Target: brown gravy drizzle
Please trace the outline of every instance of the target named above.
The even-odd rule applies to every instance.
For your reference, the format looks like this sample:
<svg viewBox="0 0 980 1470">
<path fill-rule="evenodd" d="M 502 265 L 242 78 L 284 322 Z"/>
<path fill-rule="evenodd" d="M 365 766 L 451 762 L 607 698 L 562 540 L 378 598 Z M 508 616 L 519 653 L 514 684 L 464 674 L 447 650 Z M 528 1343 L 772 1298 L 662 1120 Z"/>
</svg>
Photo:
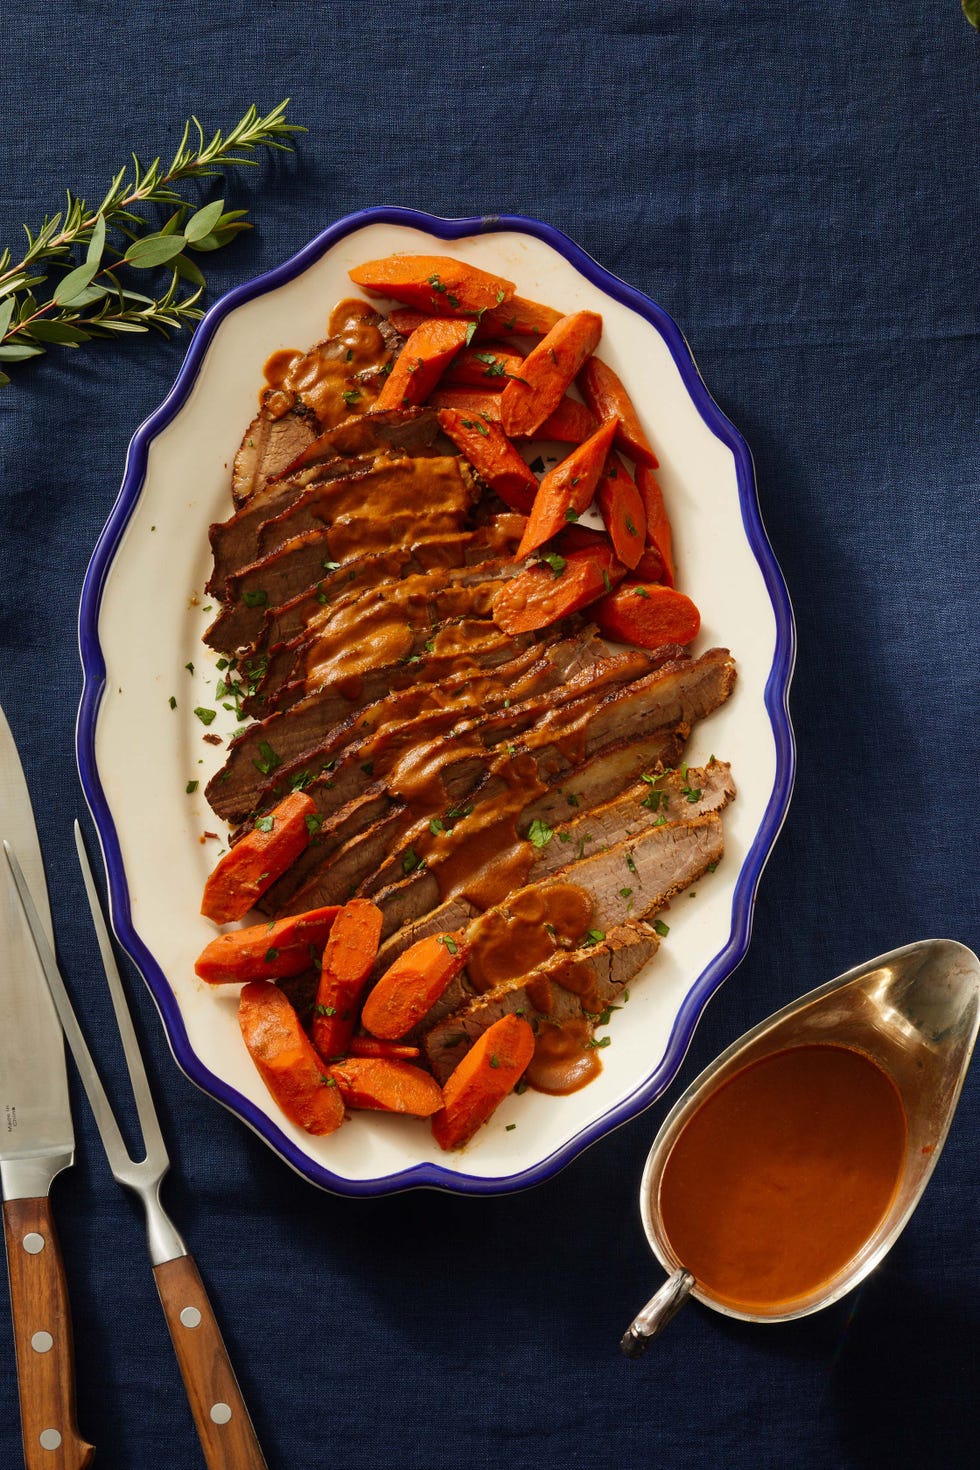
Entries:
<svg viewBox="0 0 980 1470">
<path fill-rule="evenodd" d="M 511 902 L 486 912 L 470 926 L 466 937 L 473 947 L 466 965 L 469 978 L 478 993 L 527 973 L 559 949 L 576 947 L 586 935 L 594 912 L 594 902 L 590 893 L 573 883 L 558 881 L 546 885 L 529 887 L 514 895 Z"/>
<path fill-rule="evenodd" d="M 315 414 L 323 430 L 334 427 L 355 412 L 362 413 L 373 405 L 384 379 L 382 371 L 391 354 L 375 321 L 376 313 L 368 303 L 351 299 L 341 302 L 332 313 L 328 325 L 329 339 L 307 351 L 280 349 L 270 356 L 264 367 L 265 384 L 259 398 L 263 406 L 273 419 L 281 417 L 293 407 L 298 399 Z"/>
<path fill-rule="evenodd" d="M 584 1018 L 574 1018 L 566 1021 L 560 1026 L 548 1021 L 541 1022 L 535 1040 L 535 1050 L 524 1080 L 534 1090 L 552 1095 L 565 1095 L 580 1089 L 593 1080 L 602 1070 L 598 1049 L 588 1047 L 592 1034 L 591 1024 Z"/>
</svg>

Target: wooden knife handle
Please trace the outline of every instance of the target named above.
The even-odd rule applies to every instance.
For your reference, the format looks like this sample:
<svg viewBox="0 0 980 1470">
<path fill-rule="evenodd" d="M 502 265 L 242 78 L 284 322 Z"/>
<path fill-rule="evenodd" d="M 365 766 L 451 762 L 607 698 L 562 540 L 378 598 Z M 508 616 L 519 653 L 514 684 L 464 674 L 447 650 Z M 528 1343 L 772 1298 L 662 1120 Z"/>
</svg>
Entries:
<svg viewBox="0 0 980 1470">
<path fill-rule="evenodd" d="M 204 1454 L 208 1470 L 268 1470 L 208 1298 L 192 1256 L 187 1255 L 154 1267 L 155 1279 Z"/>
<path fill-rule="evenodd" d="M 4 1201 L 3 1212 L 19 1389 L 25 1470 L 84 1470 L 92 1461 L 95 1449 L 81 1438 L 76 1423 L 74 1359 L 70 1311 L 62 1258 L 48 1197 Z"/>
</svg>

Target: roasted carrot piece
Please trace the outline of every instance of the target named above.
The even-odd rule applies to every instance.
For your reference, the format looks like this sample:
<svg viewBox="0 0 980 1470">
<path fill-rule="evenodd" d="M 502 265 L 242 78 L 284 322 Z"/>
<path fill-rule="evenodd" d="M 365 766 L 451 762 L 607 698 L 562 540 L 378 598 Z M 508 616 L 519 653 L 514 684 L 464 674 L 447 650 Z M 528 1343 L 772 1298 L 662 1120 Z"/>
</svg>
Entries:
<svg viewBox="0 0 980 1470">
<path fill-rule="evenodd" d="M 605 530 L 580 524 L 570 523 L 555 540 L 555 549 L 567 558 L 569 552 L 599 549 L 602 556 L 607 557 L 611 552 L 610 538 Z"/>
<path fill-rule="evenodd" d="M 686 645 L 696 637 L 700 627 L 700 613 L 690 598 L 672 588 L 662 585 L 626 581 L 594 606 L 594 617 L 601 631 L 611 638 L 645 648 L 657 648 L 667 644 Z"/>
<path fill-rule="evenodd" d="M 298 791 L 292 793 L 269 813 L 256 819 L 254 828 L 223 856 L 206 881 L 201 908 L 202 914 L 220 924 L 241 918 L 252 908 L 261 896 L 286 870 L 310 842 L 310 832 L 306 819 L 315 815 L 316 809 L 311 798 Z"/>
<path fill-rule="evenodd" d="M 624 565 L 631 569 L 635 568 L 643 553 L 646 534 L 646 516 L 644 502 L 635 483 L 617 454 L 609 453 L 596 493 L 598 508 L 612 541 L 615 552 Z"/>
<path fill-rule="evenodd" d="M 672 588 L 675 583 L 675 572 L 672 550 L 672 532 L 661 489 L 651 469 L 644 465 L 636 464 L 636 484 L 644 503 L 646 514 L 646 543 L 656 550 L 661 559 L 663 572 L 660 580 Z"/>
<path fill-rule="evenodd" d="M 195 973 L 209 984 L 245 983 L 260 978 L 283 978 L 298 975 L 310 967 L 311 953 L 320 956 L 340 907 L 328 906 L 269 923 L 264 923 L 223 934 L 213 939 L 196 961 Z"/>
<path fill-rule="evenodd" d="M 537 549 L 587 509 L 594 496 L 615 431 L 615 421 L 609 421 L 542 478 L 517 555 L 521 557 Z"/>
<path fill-rule="evenodd" d="M 519 376 L 524 359 L 495 341 L 477 347 L 464 347 L 457 356 L 446 374 L 445 381 L 447 385 L 489 387 L 501 390 L 512 377 Z"/>
<path fill-rule="evenodd" d="M 529 567 L 501 586 L 493 601 L 493 620 L 504 632 L 513 635 L 546 627 L 592 603 L 609 591 L 626 572 L 614 556 L 611 547 L 571 552 L 565 557 L 556 552 L 549 553 L 545 560 Z"/>
<path fill-rule="evenodd" d="M 240 996 L 238 1016 L 244 1042 L 270 1093 L 289 1119 L 312 1134 L 321 1135 L 335 1131 L 344 1120 L 344 1104 L 337 1082 L 328 1076 L 325 1066 L 304 1032 L 294 1009 L 286 997 L 275 985 L 260 980 L 245 984 Z"/>
<path fill-rule="evenodd" d="M 468 329 L 466 323 L 430 317 L 408 338 L 374 404 L 375 410 L 399 408 L 423 403 L 450 363 L 465 343 Z"/>
<path fill-rule="evenodd" d="M 562 318 L 562 313 L 550 307 L 513 295 L 510 299 L 486 312 L 481 318 L 477 332 L 477 338 L 491 337 L 495 334 L 544 337 Z"/>
<path fill-rule="evenodd" d="M 584 400 L 599 420 L 615 418 L 619 421 L 616 438 L 617 447 L 635 461 L 657 468 L 658 460 L 641 426 L 634 406 L 621 380 L 610 366 L 593 355 L 582 369 L 577 381 Z"/>
<path fill-rule="evenodd" d="M 432 314 L 422 310 L 406 307 L 395 307 L 388 314 L 388 319 L 391 324 L 401 335 L 408 337 L 420 326 L 425 322 L 431 319 Z"/>
<path fill-rule="evenodd" d="M 561 318 L 523 361 L 520 378 L 509 381 L 502 395 L 501 410 L 503 426 L 508 435 L 530 436 L 536 433 L 547 417 L 553 413 L 584 363 L 594 350 L 601 336 L 602 318 L 597 312 L 581 311 Z"/>
<path fill-rule="evenodd" d="M 376 957 L 382 922 L 381 912 L 370 900 L 354 898 L 343 907 L 335 920 L 325 947 L 315 1006 L 312 1032 L 314 1045 L 322 1057 L 328 1060 L 344 1055 L 356 1024 L 358 1005 L 363 988 Z"/>
<path fill-rule="evenodd" d="M 663 583 L 667 585 L 666 571 L 662 557 L 654 546 L 647 545 L 638 563 L 632 570 L 633 578 L 638 581 L 646 583 Z"/>
<path fill-rule="evenodd" d="M 363 1007 L 362 1024 L 371 1034 L 387 1040 L 397 1040 L 405 1035 L 424 1017 L 465 965 L 468 950 L 458 934 L 440 934 L 423 938 L 404 951 L 373 987 Z"/>
<path fill-rule="evenodd" d="M 331 1065 L 328 1069 L 345 1104 L 353 1109 L 376 1110 L 427 1118 L 440 1110 L 443 1104 L 442 1090 L 432 1075 L 407 1061 L 380 1057 L 349 1057 Z"/>
<path fill-rule="evenodd" d="M 503 1099 L 509 1094 L 531 1061 L 534 1051 L 534 1034 L 529 1022 L 509 1013 L 489 1027 L 460 1061 L 443 1088 L 444 1107 L 432 1117 L 432 1131 L 438 1145 L 446 1151 L 463 1147 L 489 1118 Z"/>
<path fill-rule="evenodd" d="M 348 1055 L 357 1058 L 385 1058 L 395 1060 L 412 1060 L 420 1057 L 420 1048 L 406 1043 L 386 1041 L 370 1036 L 353 1036 L 348 1047 Z"/>
<path fill-rule="evenodd" d="M 565 395 L 556 408 L 540 425 L 535 437 L 545 440 L 581 444 L 597 431 L 599 423 L 587 407 L 576 400 Z"/>
<path fill-rule="evenodd" d="M 514 295 L 515 283 L 451 257 L 399 254 L 360 265 L 349 272 L 350 278 L 370 294 L 390 297 L 409 306 L 416 307 L 436 316 L 463 316 L 494 308 L 509 300 Z"/>
<path fill-rule="evenodd" d="M 580 444 L 590 437 L 600 425 L 584 404 L 567 396 L 562 399 L 557 408 L 544 422 L 534 437 L 563 443 Z M 488 391 L 484 388 L 448 386 L 444 380 L 430 395 L 428 402 L 435 408 L 454 408 L 469 415 L 478 414 L 490 420 L 500 422 L 500 392 Z"/>
<path fill-rule="evenodd" d="M 438 412 L 440 426 L 478 473 L 508 507 L 523 514 L 530 513 L 539 487 L 536 476 L 504 434 L 499 422 L 486 419 L 481 414 L 471 415 L 455 410 L 442 408 Z"/>
</svg>

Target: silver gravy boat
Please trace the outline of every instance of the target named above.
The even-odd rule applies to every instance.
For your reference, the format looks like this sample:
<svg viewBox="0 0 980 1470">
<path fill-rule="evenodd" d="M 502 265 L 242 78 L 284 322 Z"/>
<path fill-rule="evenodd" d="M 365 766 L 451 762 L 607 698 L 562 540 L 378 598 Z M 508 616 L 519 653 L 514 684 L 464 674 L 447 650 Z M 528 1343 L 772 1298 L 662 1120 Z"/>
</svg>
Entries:
<svg viewBox="0 0 980 1470">
<path fill-rule="evenodd" d="M 808 1315 L 838 1300 L 865 1278 L 884 1257 L 912 1215 L 935 1166 L 947 1135 L 980 1025 L 980 961 L 972 951 L 953 940 L 925 940 L 898 949 L 851 970 L 771 1015 L 725 1050 L 686 1090 L 661 1126 L 647 1159 L 640 1187 L 641 1214 L 651 1248 L 670 1277 L 631 1323 L 620 1344 L 625 1355 L 637 1358 L 670 1321 L 689 1296 L 729 1316 L 752 1322 L 785 1321 Z M 787 1311 L 751 1312 L 738 1310 L 716 1299 L 700 1285 L 675 1255 L 663 1227 L 659 1204 L 660 1181 L 672 1146 L 689 1118 L 709 1095 L 747 1065 L 792 1046 L 819 1042 L 842 1044 L 860 1050 L 882 1066 L 900 1092 L 908 1127 L 904 1168 L 893 1203 L 873 1233 L 844 1269 Z"/>
</svg>

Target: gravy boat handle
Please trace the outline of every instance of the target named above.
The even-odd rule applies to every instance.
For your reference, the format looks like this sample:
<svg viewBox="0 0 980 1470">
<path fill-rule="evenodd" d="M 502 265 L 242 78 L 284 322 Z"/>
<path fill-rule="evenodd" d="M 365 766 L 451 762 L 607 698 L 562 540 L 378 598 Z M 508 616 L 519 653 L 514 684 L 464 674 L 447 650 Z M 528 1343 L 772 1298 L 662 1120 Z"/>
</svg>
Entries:
<svg viewBox="0 0 980 1470">
<path fill-rule="evenodd" d="M 636 1316 L 621 1340 L 620 1347 L 625 1356 L 635 1359 L 642 1355 L 651 1342 L 663 1331 L 685 1303 L 695 1283 L 694 1277 L 687 1270 L 677 1270 L 661 1287 Z"/>
</svg>

